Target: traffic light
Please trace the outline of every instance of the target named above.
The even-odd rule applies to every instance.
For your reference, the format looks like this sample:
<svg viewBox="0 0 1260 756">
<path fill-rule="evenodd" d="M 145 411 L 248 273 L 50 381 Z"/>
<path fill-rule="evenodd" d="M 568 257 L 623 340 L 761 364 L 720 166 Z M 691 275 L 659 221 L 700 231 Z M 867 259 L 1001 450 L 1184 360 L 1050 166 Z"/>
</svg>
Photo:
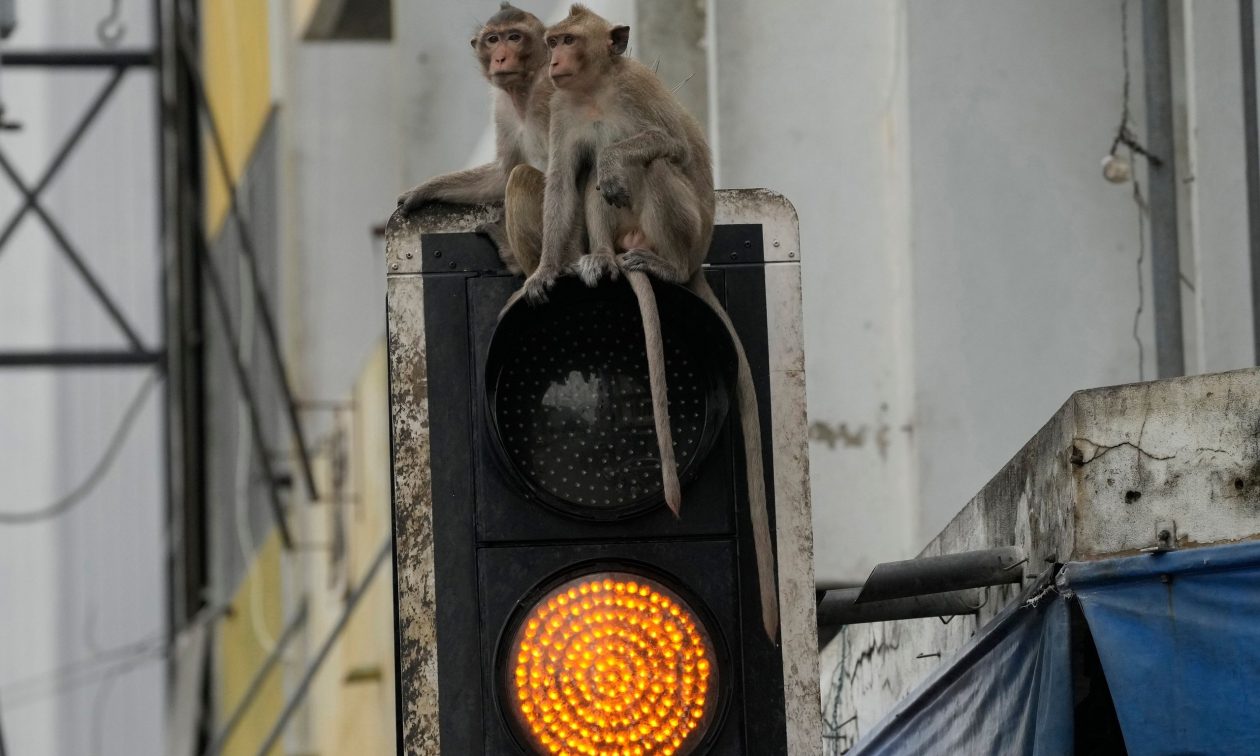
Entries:
<svg viewBox="0 0 1260 756">
<path fill-rule="evenodd" d="M 573 278 L 559 282 L 546 306 L 505 305 L 520 282 L 503 271 L 492 245 L 472 230 L 494 212 L 489 208 L 428 209 L 416 220 L 394 215 L 387 233 L 392 472 L 394 485 L 399 735 L 400 753 L 496 756 L 518 754 L 816 754 L 820 743 L 812 552 L 807 483 L 798 247 L 794 211 L 783 198 L 765 191 L 719 192 L 719 217 L 705 275 L 726 306 L 748 355 L 758 393 L 781 614 L 780 640 L 772 641 L 763 629 L 735 399 L 736 356 L 718 315 L 684 287 L 654 282 L 665 345 L 671 423 L 683 492 L 682 516 L 676 519 L 664 504 L 643 341 L 636 300 L 624 280 L 589 289 Z"/>
</svg>

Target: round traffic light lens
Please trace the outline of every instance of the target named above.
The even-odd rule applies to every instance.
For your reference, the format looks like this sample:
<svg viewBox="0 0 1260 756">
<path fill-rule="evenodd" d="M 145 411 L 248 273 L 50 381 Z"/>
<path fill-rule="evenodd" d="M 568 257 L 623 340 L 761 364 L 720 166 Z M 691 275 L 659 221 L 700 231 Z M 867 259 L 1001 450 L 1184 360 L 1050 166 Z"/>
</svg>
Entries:
<svg viewBox="0 0 1260 756">
<path fill-rule="evenodd" d="M 546 306 L 532 307 L 522 301 L 507 309 L 495 330 L 486 361 L 487 409 L 500 460 L 533 498 L 565 514 L 583 519 L 612 520 L 636 516 L 663 504 L 662 479 L 643 329 L 636 298 L 624 280 L 590 288 L 575 279 L 559 281 Z M 719 317 L 693 293 L 672 284 L 655 285 L 662 324 L 669 417 L 679 478 L 685 483 L 695 476 L 724 424 L 736 361 L 730 339 Z"/>
<path fill-rule="evenodd" d="M 504 666 L 507 704 L 523 738 L 537 753 L 561 756 L 584 754 L 685 756 L 697 747 L 714 721 L 718 695 L 718 672 L 713 641 L 698 614 L 679 596 L 649 578 L 625 572 L 598 572 L 567 581 L 539 599 L 515 630 Z"/>
</svg>

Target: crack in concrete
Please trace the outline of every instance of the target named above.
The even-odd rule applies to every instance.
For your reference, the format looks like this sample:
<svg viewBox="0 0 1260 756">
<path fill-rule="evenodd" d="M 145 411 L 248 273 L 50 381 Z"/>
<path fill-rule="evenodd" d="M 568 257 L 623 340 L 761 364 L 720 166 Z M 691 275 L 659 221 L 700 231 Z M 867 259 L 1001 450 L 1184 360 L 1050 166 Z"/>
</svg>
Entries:
<svg viewBox="0 0 1260 756">
<path fill-rule="evenodd" d="M 1076 442 L 1084 442 L 1093 446 L 1096 453 L 1088 459 L 1078 458 L 1076 454 L 1072 454 L 1072 463 L 1078 466 L 1084 466 L 1097 460 L 1116 448 L 1129 447 L 1135 450 L 1141 455 L 1153 460 L 1164 461 L 1172 459 L 1177 455 L 1160 456 L 1150 453 L 1136 444 L 1126 441 L 1112 445 L 1104 445 L 1084 437 L 1073 437 L 1074 452 L 1081 452 L 1079 448 L 1075 446 Z"/>
</svg>

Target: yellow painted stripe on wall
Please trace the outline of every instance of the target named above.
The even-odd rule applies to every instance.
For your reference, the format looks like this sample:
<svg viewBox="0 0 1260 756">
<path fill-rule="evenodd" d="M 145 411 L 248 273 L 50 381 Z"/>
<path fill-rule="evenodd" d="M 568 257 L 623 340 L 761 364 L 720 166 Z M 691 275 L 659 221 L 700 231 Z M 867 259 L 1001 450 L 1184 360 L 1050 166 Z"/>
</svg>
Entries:
<svg viewBox="0 0 1260 756">
<path fill-rule="evenodd" d="M 202 63 L 210 109 L 224 141 L 233 185 L 239 181 L 266 122 L 271 107 L 269 33 L 269 0 L 201 0 Z M 228 208 L 228 191 L 208 134 L 203 138 L 207 232 L 211 240 L 218 235 Z"/>
<path fill-rule="evenodd" d="M 281 600 L 281 546 L 278 533 L 273 527 L 271 534 L 259 549 L 232 602 L 232 612 L 217 627 L 216 645 L 218 726 L 222 726 L 244 696 L 253 677 L 260 670 L 271 651 L 269 644 L 282 633 Z M 224 756 L 254 756 L 280 715 L 284 702 L 282 663 L 270 671 L 255 699 L 228 740 L 222 752 Z M 282 744 L 278 743 L 268 752 L 268 756 L 281 756 Z"/>
</svg>

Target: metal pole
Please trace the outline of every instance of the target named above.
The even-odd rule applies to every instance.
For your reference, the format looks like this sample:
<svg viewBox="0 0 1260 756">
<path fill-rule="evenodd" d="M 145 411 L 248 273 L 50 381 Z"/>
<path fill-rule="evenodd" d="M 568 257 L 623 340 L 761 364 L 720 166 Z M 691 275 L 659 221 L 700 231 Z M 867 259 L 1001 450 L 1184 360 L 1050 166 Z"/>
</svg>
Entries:
<svg viewBox="0 0 1260 756">
<path fill-rule="evenodd" d="M 347 624 L 359 602 L 370 586 L 374 577 L 391 553 L 393 537 L 388 535 L 380 547 L 374 560 L 365 576 L 348 598 L 344 611 L 331 631 L 318 650 L 315 658 L 305 671 L 293 694 L 283 710 L 263 743 L 257 751 L 258 756 L 265 756 L 280 738 L 287 724 L 303 700 L 314 678 Z"/>
<path fill-rule="evenodd" d="M 237 229 L 241 253 L 249 265 L 253 284 L 251 293 L 255 300 L 260 323 L 266 339 L 284 401 L 284 408 L 296 446 L 297 455 L 308 498 L 316 501 L 319 497 L 314 477 L 311 455 L 303 434 L 296 401 L 288 375 L 288 368 L 282 355 L 278 330 L 262 286 L 257 253 L 242 211 L 238 188 L 233 180 L 224 140 L 215 118 L 205 87 L 205 80 L 190 40 L 181 35 L 175 40 L 189 72 L 192 84 L 192 93 L 204 120 L 206 132 L 222 178 L 228 191 L 228 211 L 233 217 Z"/>
<path fill-rule="evenodd" d="M 271 671 L 276 667 L 288 645 L 306 621 L 308 613 L 308 603 L 303 599 L 295 615 L 285 628 L 268 657 L 254 675 L 245 692 L 228 718 L 204 752 L 205 756 L 218 756 L 230 736 L 239 724 L 261 690 Z"/>
<path fill-rule="evenodd" d="M 26 351 L 0 352 L 0 367 L 9 368 L 73 368 L 128 367 L 149 366 L 162 363 L 164 359 L 164 352 L 141 350 L 132 351 L 114 350 L 56 350 L 52 351 Z"/>
<path fill-rule="evenodd" d="M 841 625 L 904 619 L 950 616 L 975 613 L 985 601 L 982 593 L 976 589 L 945 592 L 880 601 L 856 603 L 862 588 L 848 588 L 828 591 L 817 607 L 818 625 Z"/>
<path fill-rule="evenodd" d="M 998 548 L 879 564 L 872 571 L 864 585 L 860 588 L 855 602 L 859 604 L 996 585 L 1022 582 L 1023 570 L 1019 567 L 1027 561 L 1020 549 L 1013 547 Z"/>
<path fill-rule="evenodd" d="M 1158 160 L 1147 160 L 1148 170 L 1153 293 L 1157 355 L 1157 376 L 1162 379 L 1183 375 L 1185 371 L 1182 324 L 1177 209 L 1177 195 L 1170 51 L 1169 10 L 1167 0 L 1143 0 L 1143 29 L 1147 123 L 1147 148 Z"/>
<path fill-rule="evenodd" d="M 1248 227 L 1251 282 L 1254 355 L 1255 362 L 1260 365 L 1260 131 L 1257 124 L 1257 89 L 1254 10 L 1253 0 L 1239 0 L 1239 13 L 1240 19 L 1245 147 L 1245 167 L 1248 207 Z"/>
<path fill-rule="evenodd" d="M 6 756 L 7 752 L 5 745 L 2 722 L 0 722 L 0 756 Z"/>
<path fill-rule="evenodd" d="M 239 341 L 235 334 L 224 283 L 203 240 L 199 238 L 194 241 L 194 248 L 199 259 L 200 267 L 212 297 L 213 309 L 219 319 L 224 340 L 230 353 L 228 363 L 232 368 L 240 392 L 248 410 L 250 429 L 255 447 L 255 452 L 265 473 L 269 500 L 282 543 L 286 549 L 292 549 L 294 541 L 288 526 L 275 472 L 272 468 L 269 449 L 263 430 L 263 422 L 258 400 L 249 378 L 248 371 L 242 362 Z"/>
</svg>

